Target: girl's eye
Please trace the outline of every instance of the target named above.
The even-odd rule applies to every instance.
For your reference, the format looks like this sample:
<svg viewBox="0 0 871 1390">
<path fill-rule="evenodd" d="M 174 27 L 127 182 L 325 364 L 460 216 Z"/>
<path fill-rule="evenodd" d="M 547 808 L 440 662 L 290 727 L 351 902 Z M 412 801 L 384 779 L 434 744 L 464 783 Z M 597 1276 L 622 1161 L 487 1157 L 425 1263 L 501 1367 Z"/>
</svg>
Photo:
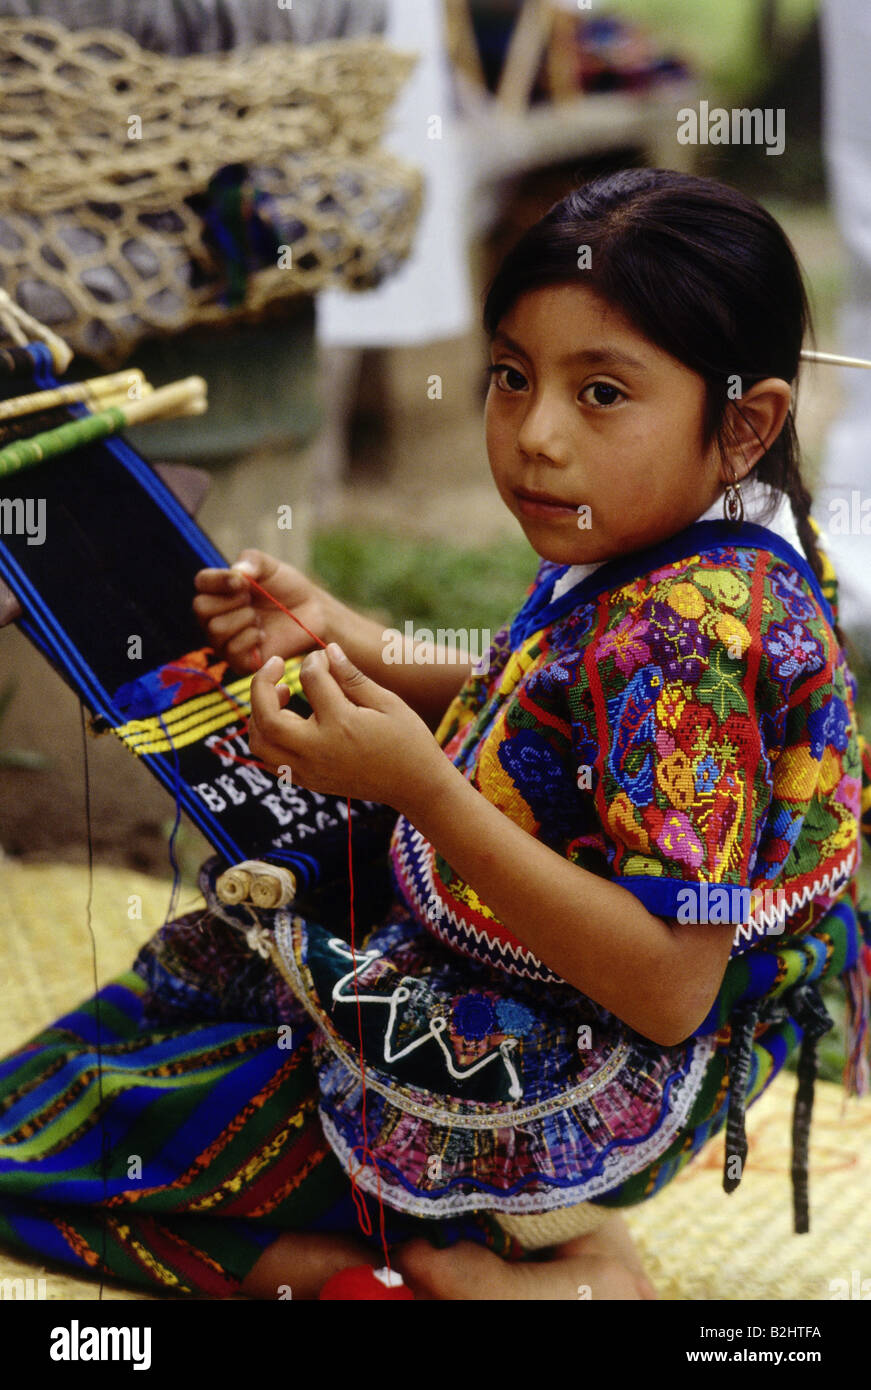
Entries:
<svg viewBox="0 0 871 1390">
<path fill-rule="evenodd" d="M 617 403 L 619 399 L 623 397 L 623 393 L 618 388 L 607 382 L 602 381 L 592 383 L 580 393 L 582 398 L 590 392 L 594 393 L 593 399 L 588 399 L 586 403 L 595 407 L 606 407 Z"/>
<path fill-rule="evenodd" d="M 509 365 L 496 363 L 491 365 L 486 369 L 488 377 L 503 391 L 516 391 L 521 390 L 527 385 L 526 380 L 518 370 Z"/>
</svg>

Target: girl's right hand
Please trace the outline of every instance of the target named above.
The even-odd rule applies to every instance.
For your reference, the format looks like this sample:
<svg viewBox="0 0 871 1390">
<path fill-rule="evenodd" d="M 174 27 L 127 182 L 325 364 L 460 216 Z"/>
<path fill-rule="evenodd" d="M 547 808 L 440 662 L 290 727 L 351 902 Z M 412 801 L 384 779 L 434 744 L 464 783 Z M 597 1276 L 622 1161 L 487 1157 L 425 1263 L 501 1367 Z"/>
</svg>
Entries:
<svg viewBox="0 0 871 1390">
<path fill-rule="evenodd" d="M 317 645 L 308 633 L 247 582 L 246 572 L 288 609 L 297 614 L 306 627 L 325 642 L 329 639 L 327 628 L 328 595 L 298 570 L 258 550 L 242 550 L 232 569 L 204 568 L 197 573 L 194 581 L 198 594 L 193 603 L 193 610 L 217 656 L 227 661 L 234 671 L 245 675 L 257 669 L 274 654 L 286 658 L 310 650 Z"/>
</svg>

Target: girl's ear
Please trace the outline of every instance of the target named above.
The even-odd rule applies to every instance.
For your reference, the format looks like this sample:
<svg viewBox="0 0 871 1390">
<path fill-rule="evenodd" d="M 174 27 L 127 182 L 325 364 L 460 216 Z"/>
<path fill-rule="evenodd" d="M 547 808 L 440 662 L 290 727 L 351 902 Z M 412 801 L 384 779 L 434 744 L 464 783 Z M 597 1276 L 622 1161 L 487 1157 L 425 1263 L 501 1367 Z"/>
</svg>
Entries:
<svg viewBox="0 0 871 1390">
<path fill-rule="evenodd" d="M 781 378 L 767 378 L 757 383 L 739 398 L 729 403 L 726 415 L 724 462 L 726 469 L 725 482 L 731 467 L 737 480 L 743 479 L 776 440 L 786 420 L 791 404 L 791 387 Z"/>
</svg>

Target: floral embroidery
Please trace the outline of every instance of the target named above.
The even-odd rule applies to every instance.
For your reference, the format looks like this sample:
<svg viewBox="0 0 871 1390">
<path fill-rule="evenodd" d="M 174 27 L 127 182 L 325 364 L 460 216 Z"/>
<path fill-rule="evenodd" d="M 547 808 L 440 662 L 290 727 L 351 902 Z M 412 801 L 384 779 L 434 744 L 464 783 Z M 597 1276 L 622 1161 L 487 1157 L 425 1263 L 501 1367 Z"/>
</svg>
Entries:
<svg viewBox="0 0 871 1390">
<path fill-rule="evenodd" d="M 777 565 L 772 572 L 772 589 L 790 615 L 800 619 L 805 620 L 813 616 L 814 606 L 802 589 L 800 576 L 796 572 Z"/>
<path fill-rule="evenodd" d="M 679 582 L 670 589 L 668 597 L 668 603 L 682 618 L 699 619 L 706 610 L 706 601 L 694 584 L 686 582 Z"/>
<path fill-rule="evenodd" d="M 786 625 L 773 623 L 764 638 L 765 649 L 773 659 L 774 674 L 779 680 L 786 681 L 802 671 L 818 670 L 822 660 L 822 644 L 812 635 L 804 624 L 797 621 Z"/>
<path fill-rule="evenodd" d="M 695 789 L 692 763 L 684 751 L 678 750 L 658 763 L 656 778 L 658 783 L 674 807 L 685 810 L 693 805 Z"/>
<path fill-rule="evenodd" d="M 698 794 L 712 791 L 720 775 L 720 769 L 716 760 L 708 753 L 695 767 L 695 789 Z"/>
<path fill-rule="evenodd" d="M 499 692 L 509 700 L 507 718 L 482 723 L 482 738 L 499 748 L 481 760 L 481 747 L 472 750 L 487 776 L 503 775 L 503 790 L 488 795 L 523 824 L 520 802 L 537 825 L 534 833 L 578 863 L 630 885 L 633 878 L 658 878 L 662 887 L 700 880 L 743 885 L 780 879 L 798 896 L 837 871 L 858 843 L 854 683 L 811 580 L 779 554 L 721 542 L 709 549 L 665 564 L 585 600 L 572 613 L 538 632 L 525 628 L 515 644 L 529 656 L 513 677 L 521 698 L 515 701 L 504 683 Z M 806 925 L 825 909 L 812 898 L 801 919 Z M 734 951 L 747 949 L 748 937 L 736 938 Z M 561 763 L 571 769 L 571 778 L 558 775 Z M 804 681 L 819 673 L 803 695 Z"/>
<path fill-rule="evenodd" d="M 465 1039 L 472 1040 L 483 1040 L 492 1033 L 496 1022 L 496 1013 L 489 999 L 481 994 L 469 994 L 457 1000 L 453 1007 L 451 1021 L 454 1031 Z"/>
<path fill-rule="evenodd" d="M 627 615 L 615 628 L 604 633 L 597 646 L 597 655 L 599 660 L 603 660 L 608 656 L 613 654 L 617 668 L 625 675 L 630 675 L 640 665 L 649 663 L 651 656 L 650 648 L 642 638 L 651 625 L 646 621 L 640 621 Z"/>
<path fill-rule="evenodd" d="M 711 592 L 718 603 L 732 610 L 743 608 L 749 600 L 749 590 L 743 579 L 733 571 L 723 570 L 711 570 L 700 573 L 696 578 L 696 583 L 701 587 Z"/>
<path fill-rule="evenodd" d="M 679 681 L 670 684 L 663 689 L 657 704 L 657 718 L 661 726 L 673 730 L 677 728 L 688 699 L 690 695 L 690 688 Z"/>
</svg>

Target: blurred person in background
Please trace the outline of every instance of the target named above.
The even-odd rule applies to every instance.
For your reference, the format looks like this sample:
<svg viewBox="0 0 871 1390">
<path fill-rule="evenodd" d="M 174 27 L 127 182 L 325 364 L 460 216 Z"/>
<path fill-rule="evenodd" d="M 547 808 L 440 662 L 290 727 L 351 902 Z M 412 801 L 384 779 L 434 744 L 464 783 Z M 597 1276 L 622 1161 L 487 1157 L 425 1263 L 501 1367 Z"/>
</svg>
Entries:
<svg viewBox="0 0 871 1390">
<path fill-rule="evenodd" d="M 322 290 L 315 303 L 324 425 L 317 446 L 313 494 L 320 516 L 326 519 L 349 462 L 348 434 L 366 349 L 409 346 L 462 337 L 472 326 L 472 300 L 464 222 L 465 184 L 454 124 L 455 100 L 446 43 L 443 0 L 389 0 L 385 40 L 396 49 L 418 53 L 419 59 L 395 106 L 383 146 L 423 171 L 425 179 L 424 209 L 412 254 L 380 287 L 364 293 Z"/>
<path fill-rule="evenodd" d="M 841 313 L 838 350 L 849 355 L 871 359 L 871 107 L 866 86 L 871 62 L 871 7 L 866 0 L 824 0 L 822 8 L 825 149 L 832 197 L 849 260 L 849 281 Z M 828 534 L 829 552 L 839 575 L 842 624 L 866 661 L 871 661 L 871 371 L 844 372 L 845 405 L 829 434 L 816 494 L 818 519 Z"/>
</svg>

